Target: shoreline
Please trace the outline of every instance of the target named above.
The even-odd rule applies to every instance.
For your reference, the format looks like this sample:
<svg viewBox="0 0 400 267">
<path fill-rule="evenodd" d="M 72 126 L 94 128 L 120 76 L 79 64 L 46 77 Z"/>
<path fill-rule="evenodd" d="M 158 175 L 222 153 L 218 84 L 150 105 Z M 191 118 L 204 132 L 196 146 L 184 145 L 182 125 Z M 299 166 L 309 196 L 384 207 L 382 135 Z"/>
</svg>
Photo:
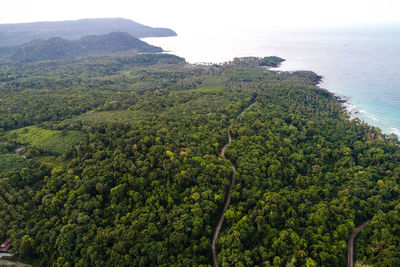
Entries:
<svg viewBox="0 0 400 267">
<path fill-rule="evenodd" d="M 399 129 L 392 125 L 380 125 L 371 121 L 379 122 L 380 120 L 373 115 L 372 115 L 367 111 L 360 109 L 354 104 L 351 102 L 351 98 L 347 96 L 342 95 L 335 92 L 330 91 L 334 96 L 336 100 L 345 110 L 349 116 L 350 119 L 354 119 L 357 118 L 366 123 L 372 126 L 380 129 L 382 136 L 389 136 L 393 134 L 400 138 L 400 129 Z"/>
<path fill-rule="evenodd" d="M 354 116 L 361 113 L 358 111 L 355 105 L 350 102 L 350 97 L 348 96 L 343 95 L 339 94 L 338 93 L 331 90 L 325 88 L 321 86 L 321 82 L 323 82 L 323 76 L 316 74 L 319 78 L 315 85 L 322 90 L 325 90 L 332 94 L 338 104 L 346 111 L 348 116 L 352 119 L 358 116 Z"/>
<path fill-rule="evenodd" d="M 372 114 L 367 111 L 360 109 L 354 104 L 352 102 L 350 97 L 345 95 L 340 94 L 334 90 L 322 87 L 321 82 L 322 84 L 324 76 L 319 75 L 316 71 L 309 70 L 317 75 L 318 79 L 315 84 L 319 89 L 325 90 L 332 94 L 335 98 L 338 104 L 342 106 L 349 116 L 350 120 L 357 118 L 374 127 L 379 128 L 383 136 L 388 136 L 392 134 L 396 135 L 400 140 L 400 127 L 398 128 L 388 122 L 383 121 L 385 123 L 376 123 L 382 121 L 377 118 Z M 271 71 L 284 72 L 307 71 L 307 70 L 299 69 L 293 70 L 285 69 L 285 62 L 286 64 L 290 61 L 282 57 L 283 61 L 276 66 L 272 67 L 266 67 L 260 66 L 260 68 Z M 188 66 L 201 66 L 203 67 L 217 65 L 223 65 L 228 63 L 234 60 L 234 57 L 229 60 L 225 61 L 215 61 L 191 62 L 186 62 Z M 160 53 L 165 53 L 172 54 L 178 56 L 178 51 L 173 51 L 170 49 Z M 139 38 L 142 39 L 152 38 L 153 37 Z M 243 56 L 243 58 L 250 57 L 252 56 Z"/>
<path fill-rule="evenodd" d="M 362 117 L 362 114 L 368 114 L 368 112 L 363 110 L 359 110 L 356 105 L 351 102 L 351 98 L 348 96 L 343 95 L 338 93 L 324 88 L 317 84 L 316 86 L 321 89 L 327 91 L 331 93 L 335 99 L 336 103 L 337 103 L 341 106 L 348 116 L 350 121 L 356 118 L 357 118 L 361 121 L 366 123 L 374 127 L 379 129 L 381 137 L 388 137 L 391 133 L 395 134 L 399 139 L 400 137 L 400 133 L 395 132 L 397 129 L 392 126 L 390 128 L 392 131 L 388 133 L 384 131 L 384 129 L 380 126 L 371 122 L 367 121 L 366 119 Z M 370 119 L 378 121 L 378 119 L 372 119 L 375 117 L 371 117 Z"/>
<path fill-rule="evenodd" d="M 360 64 L 359 58 L 352 51 L 338 36 L 358 40 L 358 36 L 349 35 L 347 31 L 327 32 L 325 36 L 311 32 L 295 32 L 299 35 L 294 36 L 287 32 L 276 32 L 265 29 L 251 32 L 244 31 L 227 34 L 222 36 L 217 31 L 205 32 L 197 34 L 191 32 L 182 33 L 177 37 L 155 38 L 144 38 L 145 41 L 158 46 L 165 47 L 176 55 L 180 55 L 188 59 L 188 63 L 194 64 L 201 61 L 206 61 L 212 64 L 221 64 L 236 57 L 276 55 L 286 59 L 280 67 L 273 69 L 277 71 L 292 71 L 312 69 L 314 73 L 323 73 L 329 79 L 329 84 L 324 83 L 320 86 L 325 88 L 331 93 L 337 96 L 338 92 L 342 95 L 348 94 L 351 98 L 345 103 L 341 103 L 349 112 L 352 119 L 356 117 L 375 127 L 380 128 L 383 134 L 389 135 L 394 132 L 400 139 L 400 128 L 399 111 L 395 103 L 400 103 L 400 95 L 396 94 L 397 87 L 390 91 L 383 91 L 387 95 L 380 94 L 380 89 L 389 87 L 376 81 L 382 82 L 380 78 L 373 77 L 368 83 L 359 72 L 364 72 L 368 74 L 383 74 L 388 73 L 367 67 L 372 64 Z M 388 78 L 392 79 L 396 78 L 395 83 L 388 81 L 390 87 L 398 85 L 400 80 L 394 71 L 390 71 Z M 212 45 L 201 45 L 202 41 L 207 43 L 213 39 Z M 360 44 L 355 42 L 350 48 L 355 48 Z M 374 54 L 370 54 L 372 60 L 377 60 Z M 389 101 L 392 94 L 396 101 Z M 380 43 L 373 43 L 382 48 Z M 326 49 L 334 49 L 328 53 Z M 375 104 L 373 97 L 378 99 Z M 230 46 L 234 40 L 235 46 Z M 354 63 L 357 68 L 351 68 Z M 292 41 L 284 46 L 288 40 Z M 329 61 L 325 61 L 325 55 Z M 389 68 L 389 64 L 383 64 Z M 371 97 L 363 94 L 371 94 Z M 390 59 L 396 58 L 391 55 Z"/>
<path fill-rule="evenodd" d="M 346 111 L 348 114 L 350 118 L 354 117 L 358 117 L 356 115 L 360 114 L 360 112 L 356 107 L 355 105 L 350 102 L 350 97 L 341 95 L 330 91 L 334 96 L 336 100 L 336 102 L 342 106 Z"/>
<path fill-rule="evenodd" d="M 345 111 L 349 117 L 350 120 L 357 118 L 362 121 L 374 127 L 379 129 L 382 137 L 389 137 L 392 133 L 400 139 L 400 129 L 399 129 L 392 125 L 380 125 L 376 123 L 372 122 L 373 121 L 377 122 L 381 120 L 372 115 L 367 111 L 358 108 L 357 105 L 351 102 L 351 97 L 344 95 L 338 93 L 332 90 L 327 89 L 321 86 L 321 84 L 323 81 L 323 76 L 318 75 L 316 72 L 310 71 L 317 75 L 319 79 L 315 84 L 319 89 L 327 91 L 333 95 L 336 101 Z M 289 70 L 275 70 L 278 71 L 291 71 Z M 301 71 L 300 69 L 295 71 Z M 366 118 L 368 116 L 369 120 Z"/>
</svg>

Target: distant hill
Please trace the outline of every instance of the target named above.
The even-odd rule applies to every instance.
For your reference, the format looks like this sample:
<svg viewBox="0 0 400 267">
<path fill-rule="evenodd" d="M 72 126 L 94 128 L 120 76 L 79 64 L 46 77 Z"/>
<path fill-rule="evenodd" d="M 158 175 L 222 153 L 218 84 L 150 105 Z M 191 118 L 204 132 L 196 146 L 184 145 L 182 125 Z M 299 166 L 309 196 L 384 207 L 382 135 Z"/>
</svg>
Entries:
<svg viewBox="0 0 400 267">
<path fill-rule="evenodd" d="M 97 19 L 86 19 L 70 21 L 48 22 L 21 23 L 15 24 L 0 24 L 0 47 L 18 45 L 37 39 L 47 39 L 57 37 L 65 39 L 74 40 L 89 35 L 97 35 L 106 34 L 112 32 L 126 32 L 138 38 L 147 37 L 154 37 L 175 36 L 176 34 L 173 30 L 165 28 L 155 28 L 143 25 L 128 19 L 116 18 L 101 18 Z"/>
<path fill-rule="evenodd" d="M 114 32 L 104 35 L 91 35 L 83 37 L 75 42 L 93 52 L 110 52 L 125 51 L 135 49 L 139 52 L 162 52 L 162 49 L 158 47 L 152 46 L 129 34 L 125 32 Z"/>
<path fill-rule="evenodd" d="M 75 42 L 59 38 L 52 38 L 48 40 L 35 40 L 15 48 L 8 50 L 12 52 L 9 58 L 15 61 L 28 62 L 42 60 L 53 60 L 67 58 L 79 55 L 82 51 L 82 47 Z"/>
<path fill-rule="evenodd" d="M 46 40 L 36 40 L 17 46 L 2 48 L 0 50 L 0 59 L 9 60 L 25 63 L 43 60 L 55 60 L 90 55 L 97 53 L 102 53 L 119 52 L 133 50 L 137 52 L 163 52 L 162 48 L 150 45 L 127 33 L 119 32 L 113 32 L 105 35 L 94 35 L 86 36 L 74 41 L 58 38 L 53 38 Z"/>
</svg>

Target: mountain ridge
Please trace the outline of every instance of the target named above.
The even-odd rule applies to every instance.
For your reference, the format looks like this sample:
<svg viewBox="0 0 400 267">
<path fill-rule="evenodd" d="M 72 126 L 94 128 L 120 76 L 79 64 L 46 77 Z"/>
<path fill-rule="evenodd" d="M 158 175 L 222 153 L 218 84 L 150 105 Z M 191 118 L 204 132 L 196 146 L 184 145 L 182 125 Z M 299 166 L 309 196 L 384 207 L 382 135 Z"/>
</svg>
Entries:
<svg viewBox="0 0 400 267">
<path fill-rule="evenodd" d="M 38 39 L 16 46 L 4 48 L 0 49 L 0 59 L 24 63 L 45 60 L 55 60 L 78 57 L 79 56 L 88 56 L 97 53 L 108 53 L 129 51 L 134 50 L 137 52 L 163 52 L 162 48 L 150 45 L 133 36 L 128 33 L 122 32 L 114 32 L 104 35 L 93 35 L 85 36 L 77 40 L 68 40 L 58 37 L 51 38 L 46 40 Z"/>
<path fill-rule="evenodd" d="M 100 35 L 112 32 L 126 32 L 138 38 L 151 37 L 155 37 L 176 36 L 177 34 L 173 30 L 166 28 L 151 27 L 136 22 L 132 20 L 121 18 L 96 18 L 92 19 L 69 20 L 65 21 L 19 23 L 9 24 L 0 24 L 0 47 L 19 45 L 36 39 L 47 39 L 55 37 L 72 40 L 78 39 L 84 36 L 91 35 Z"/>
</svg>

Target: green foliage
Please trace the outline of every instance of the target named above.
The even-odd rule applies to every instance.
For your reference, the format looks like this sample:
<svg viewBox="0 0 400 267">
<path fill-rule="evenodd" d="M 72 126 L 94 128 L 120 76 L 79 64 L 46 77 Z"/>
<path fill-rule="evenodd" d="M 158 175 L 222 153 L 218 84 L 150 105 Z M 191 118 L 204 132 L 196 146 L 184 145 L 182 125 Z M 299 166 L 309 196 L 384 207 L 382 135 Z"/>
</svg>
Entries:
<svg viewBox="0 0 400 267">
<path fill-rule="evenodd" d="M 70 58 L 78 55 L 82 53 L 82 47 L 78 44 L 72 41 L 67 40 L 60 38 L 52 38 L 47 40 L 35 40 L 20 46 L 10 48 L 10 52 L 8 56 L 11 60 L 24 63 L 43 60 L 56 60 L 66 58 Z"/>
<path fill-rule="evenodd" d="M 234 58 L 232 62 L 230 62 L 231 65 L 243 67 L 250 67 L 254 68 L 259 66 L 266 67 L 277 67 L 285 60 L 281 58 L 276 56 L 269 56 L 267 57 L 262 57 L 264 58 L 258 57 L 246 57 Z"/>
<path fill-rule="evenodd" d="M 167 55 L 142 55 L 94 59 L 83 59 L 18 66 L 11 64 L 0 65 L 0 121 L 2 130 L 1 143 L 3 152 L 12 151 L 15 142 L 29 144 L 29 151 L 35 148 L 57 156 L 73 148 L 68 162 L 60 157 L 39 155 L 28 161 L 29 168 L 13 168 L 0 177 L 0 238 L 12 236 L 15 250 L 20 252 L 21 258 L 38 266 L 59 265 L 74 266 L 198 266 L 211 265 L 211 239 L 219 216 L 223 209 L 232 171 L 231 162 L 237 167 L 236 183 L 232 191 L 232 199 L 217 243 L 218 259 L 221 266 L 341 266 L 346 264 L 347 239 L 355 227 L 370 218 L 375 218 L 358 236 L 356 242 L 357 259 L 370 265 L 394 266 L 398 263 L 399 231 L 399 200 L 400 150 L 396 138 L 383 136 L 379 130 L 358 120 L 350 121 L 332 94 L 315 86 L 318 76 L 310 72 L 272 72 L 259 67 L 236 63 L 210 66 L 182 66 L 182 59 Z M 233 140 L 225 152 L 227 160 L 220 156 L 221 149 L 227 142 L 226 127 L 231 129 Z M 239 115 L 254 102 L 252 107 Z"/>
<path fill-rule="evenodd" d="M 21 144 L 28 144 L 46 154 L 61 155 L 65 157 L 71 154 L 76 146 L 82 142 L 85 138 L 85 134 L 77 131 L 61 131 L 51 130 L 39 128 L 35 126 L 30 126 L 8 132 L 7 139 L 17 142 Z"/>
<path fill-rule="evenodd" d="M 88 112 L 76 117 L 67 120 L 59 123 L 63 125 L 67 125 L 71 123 L 75 123 L 93 125 L 99 125 L 113 123 L 133 125 L 137 124 L 140 119 L 146 118 L 152 115 L 152 113 L 140 110 L 138 111 L 121 110 L 119 111 L 103 111 L 99 112 L 93 111 Z"/>
<path fill-rule="evenodd" d="M 35 246 L 34 241 L 33 239 L 26 235 L 22 237 L 21 244 L 19 249 L 20 249 L 19 253 L 24 257 L 29 259 L 30 258 L 33 256 L 33 250 Z"/>
<path fill-rule="evenodd" d="M 5 48 L 0 50 L 0 58 L 7 59 L 21 63 L 25 63 L 46 60 L 56 60 L 87 56 L 97 53 L 106 53 L 130 51 L 141 52 L 162 52 L 163 50 L 159 47 L 150 45 L 133 36 L 128 33 L 118 32 L 113 32 L 103 35 L 92 35 L 83 37 L 75 41 L 68 40 L 57 37 L 46 40 L 41 40 L 39 39 L 17 46 Z"/>
<path fill-rule="evenodd" d="M 28 166 L 28 161 L 20 156 L 19 156 L 12 154 L 0 154 L 0 174 L 3 173 L 11 171 L 14 171 Z"/>
<path fill-rule="evenodd" d="M 270 56 L 268 57 L 264 57 L 259 64 L 260 66 L 275 67 L 279 66 L 284 60 L 284 59 L 274 56 Z"/>
<path fill-rule="evenodd" d="M 162 52 L 163 50 L 159 47 L 152 46 L 141 40 L 125 32 L 113 32 L 103 35 L 90 35 L 81 38 L 76 42 L 90 52 L 115 52 L 122 51 L 135 50 L 138 52 Z"/>
<path fill-rule="evenodd" d="M 116 57 L 105 59 L 99 58 L 52 62 L 52 63 L 39 63 L 22 65 L 14 64 L 0 64 L 0 129 L 8 130 L 43 122 L 59 121 L 96 109 L 103 111 L 112 109 L 125 110 L 137 101 L 137 93 L 141 94 L 145 91 L 155 90 L 164 88 L 167 84 L 162 82 L 162 76 L 171 73 L 156 68 L 152 70 L 140 69 L 140 67 L 157 64 L 177 64 L 182 63 L 183 59 L 175 56 L 161 54 L 157 55 L 144 54 L 133 57 Z M 191 74 L 180 71 L 176 78 L 182 78 Z M 193 83 L 187 86 L 194 86 L 192 79 L 187 79 L 184 83 Z M 127 73 L 125 69 L 132 69 Z"/>
</svg>

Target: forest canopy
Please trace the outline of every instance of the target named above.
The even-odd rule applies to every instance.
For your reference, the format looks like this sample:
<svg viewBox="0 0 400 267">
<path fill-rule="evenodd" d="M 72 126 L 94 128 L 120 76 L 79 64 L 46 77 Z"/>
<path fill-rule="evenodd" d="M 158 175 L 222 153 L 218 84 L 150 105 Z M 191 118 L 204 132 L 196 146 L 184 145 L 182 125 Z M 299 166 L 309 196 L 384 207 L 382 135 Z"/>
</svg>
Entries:
<svg viewBox="0 0 400 267">
<path fill-rule="evenodd" d="M 165 54 L 142 54 L 144 55 L 83 58 L 25 64 L 9 63 L 0 66 L 0 242 L 11 236 L 13 243 L 12 251 L 18 260 L 40 266 L 208 266 L 212 264 L 211 245 L 212 237 L 225 203 L 234 165 L 237 171 L 230 204 L 216 245 L 218 262 L 222 266 L 346 266 L 348 237 L 354 228 L 367 220 L 373 219 L 356 239 L 356 261 L 375 266 L 397 266 L 400 260 L 400 187 L 400 147 L 396 137 L 383 135 L 380 130 L 357 119 L 351 120 L 332 94 L 316 86 L 319 76 L 311 72 L 276 72 L 264 68 L 234 63 L 208 66 L 188 65 L 182 58 Z M 232 132 L 232 142 L 221 157 L 221 149 L 228 142 L 227 127 Z"/>
<path fill-rule="evenodd" d="M 57 37 L 48 39 L 36 39 L 30 42 L 22 44 L 22 45 L 0 48 L 0 60 L 21 63 L 26 63 L 47 60 L 57 60 L 81 57 L 85 57 L 102 54 L 108 55 L 111 53 L 131 51 L 131 54 L 147 52 L 163 52 L 162 48 L 150 45 L 143 41 L 125 32 L 113 32 L 103 35 L 90 35 L 82 37 L 77 40 L 68 40 Z"/>
</svg>

